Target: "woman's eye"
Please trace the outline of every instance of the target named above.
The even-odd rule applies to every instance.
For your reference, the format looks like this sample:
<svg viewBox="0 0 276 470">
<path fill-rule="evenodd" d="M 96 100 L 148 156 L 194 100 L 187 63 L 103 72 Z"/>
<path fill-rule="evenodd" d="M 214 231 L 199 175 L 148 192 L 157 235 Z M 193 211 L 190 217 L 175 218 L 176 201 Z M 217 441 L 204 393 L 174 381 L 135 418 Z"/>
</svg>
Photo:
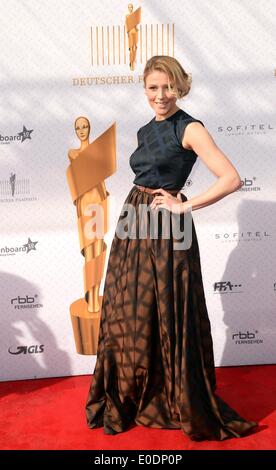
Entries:
<svg viewBox="0 0 276 470">
<path fill-rule="evenodd" d="M 156 87 L 152 86 L 153 87 L 149 87 L 149 89 L 156 89 Z M 167 86 L 164 88 L 168 89 L 170 87 Z"/>
</svg>

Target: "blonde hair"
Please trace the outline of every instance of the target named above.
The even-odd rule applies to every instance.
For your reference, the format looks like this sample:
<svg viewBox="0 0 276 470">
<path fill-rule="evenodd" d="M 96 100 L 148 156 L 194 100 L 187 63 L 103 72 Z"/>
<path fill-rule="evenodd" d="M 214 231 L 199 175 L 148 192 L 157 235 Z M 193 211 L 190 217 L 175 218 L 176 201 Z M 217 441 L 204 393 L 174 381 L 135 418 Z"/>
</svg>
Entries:
<svg viewBox="0 0 276 470">
<path fill-rule="evenodd" d="M 170 92 L 175 95 L 178 99 L 182 98 L 188 94 L 190 90 L 192 81 L 191 75 L 186 72 L 181 65 L 178 60 L 170 56 L 164 55 L 158 55 L 150 57 L 146 63 L 143 74 L 144 85 L 146 88 L 146 80 L 147 76 L 155 70 L 158 70 L 164 72 L 168 75 L 169 79 L 168 87 Z M 171 85 L 171 81 L 172 83 L 172 88 Z"/>
</svg>

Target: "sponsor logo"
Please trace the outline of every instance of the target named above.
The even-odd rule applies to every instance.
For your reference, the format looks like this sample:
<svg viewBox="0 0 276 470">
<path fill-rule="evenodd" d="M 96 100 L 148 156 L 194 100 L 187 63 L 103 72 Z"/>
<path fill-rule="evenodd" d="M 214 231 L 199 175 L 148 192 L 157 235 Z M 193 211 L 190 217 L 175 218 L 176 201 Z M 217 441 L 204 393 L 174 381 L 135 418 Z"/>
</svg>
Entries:
<svg viewBox="0 0 276 470">
<path fill-rule="evenodd" d="M 13 355 L 17 355 L 22 354 L 26 355 L 27 354 L 39 354 L 44 352 L 44 345 L 33 345 L 29 346 L 21 346 L 13 347 L 11 346 L 8 350 L 9 353 Z"/>
<path fill-rule="evenodd" d="M 270 234 L 266 231 L 245 231 L 243 232 L 229 232 L 215 233 L 214 236 L 216 240 L 220 240 L 222 242 L 232 242 L 243 241 L 247 242 L 254 241 L 260 241 L 270 237 Z"/>
<path fill-rule="evenodd" d="M 237 332 L 232 335 L 232 339 L 237 345 L 246 344 L 261 344 L 265 341 L 257 335 L 259 333 L 256 329 L 254 332 L 250 331 L 245 331 L 247 332 L 241 331 Z"/>
<path fill-rule="evenodd" d="M 233 136 L 233 135 L 237 136 L 242 135 L 252 135 L 267 134 L 275 129 L 274 128 L 270 123 L 262 124 L 264 123 L 251 123 L 253 124 L 248 123 L 243 125 L 239 124 L 240 125 L 233 125 L 221 126 L 217 127 L 218 133 L 224 133 L 224 135 L 229 136 Z"/>
<path fill-rule="evenodd" d="M 13 247 L 4 246 L 0 247 L 0 256 L 9 256 L 24 252 L 24 253 L 28 253 L 33 250 L 36 251 L 36 243 L 37 245 L 38 241 L 31 241 L 31 240 L 29 237 L 27 243 L 20 246 L 11 246 Z"/>
<path fill-rule="evenodd" d="M 17 134 L 11 135 L 2 135 L 0 132 L 0 144 L 10 144 L 14 142 L 18 142 L 18 141 L 22 143 L 26 140 L 31 140 L 31 134 L 33 131 L 33 129 L 27 129 L 24 124 L 23 126 L 23 130 L 21 132 L 17 132 Z"/>
<path fill-rule="evenodd" d="M 224 293 L 222 294 L 229 293 L 241 293 L 243 292 L 242 288 L 242 284 L 240 283 L 235 284 L 230 281 L 218 281 L 213 284 L 214 289 L 214 293 L 220 293 L 218 294 Z"/>
<path fill-rule="evenodd" d="M 16 309 L 26 309 L 41 308 L 44 306 L 36 301 L 38 296 L 37 294 L 34 296 L 27 295 L 25 296 L 18 296 L 10 300 L 11 305 Z"/>
<path fill-rule="evenodd" d="M 11 172 L 9 178 L 4 179 L 0 181 L 0 202 L 5 203 L 9 203 L 30 201 L 37 200 L 37 197 L 30 195 L 30 182 L 28 178 L 17 178 L 17 174 L 15 172 Z"/>
<path fill-rule="evenodd" d="M 242 186 L 237 191 L 245 192 L 252 191 L 260 191 L 261 189 L 261 187 L 256 185 L 256 177 L 250 178 L 246 177 L 240 181 L 242 181 Z"/>
</svg>

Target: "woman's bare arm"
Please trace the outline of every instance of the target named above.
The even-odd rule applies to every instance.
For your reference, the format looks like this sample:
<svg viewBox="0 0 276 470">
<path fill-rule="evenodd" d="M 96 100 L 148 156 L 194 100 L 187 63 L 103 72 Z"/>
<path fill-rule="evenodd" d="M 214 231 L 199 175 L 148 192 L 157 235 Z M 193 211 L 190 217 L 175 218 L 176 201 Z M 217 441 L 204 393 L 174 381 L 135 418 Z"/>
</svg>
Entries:
<svg viewBox="0 0 276 470">
<path fill-rule="evenodd" d="M 199 122 L 192 122 L 187 125 L 182 142 L 183 147 L 190 146 L 202 161 L 217 178 L 217 180 L 209 189 L 198 196 L 194 197 L 183 203 L 184 208 L 188 206 L 194 210 L 213 204 L 236 190 L 242 186 L 242 183 L 239 174 L 228 158 L 219 148 L 216 144 L 206 128 L 202 126 Z"/>
</svg>

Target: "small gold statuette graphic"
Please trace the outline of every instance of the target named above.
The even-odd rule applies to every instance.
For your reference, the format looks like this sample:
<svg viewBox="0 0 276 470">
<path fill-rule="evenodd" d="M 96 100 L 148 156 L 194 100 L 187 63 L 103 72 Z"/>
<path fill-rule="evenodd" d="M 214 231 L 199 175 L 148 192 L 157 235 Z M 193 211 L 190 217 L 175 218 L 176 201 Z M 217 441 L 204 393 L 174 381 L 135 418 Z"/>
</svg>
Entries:
<svg viewBox="0 0 276 470">
<path fill-rule="evenodd" d="M 77 353 L 87 355 L 95 355 L 97 351 L 99 328 L 101 314 L 102 298 L 99 294 L 100 283 L 103 276 L 107 245 L 104 241 L 104 234 L 108 231 L 109 211 L 109 194 L 105 186 L 105 179 L 112 175 L 116 170 L 116 123 L 114 123 L 93 142 L 89 144 L 90 122 L 86 117 L 78 117 L 75 122 L 75 132 L 81 143 L 80 149 L 69 149 L 68 154 L 70 162 L 66 175 L 72 199 L 77 211 L 79 239 L 81 252 L 85 259 L 84 270 L 84 288 L 85 296 L 71 304 L 70 311 Z"/>
<path fill-rule="evenodd" d="M 137 48 L 138 40 L 138 30 L 137 26 L 141 21 L 141 6 L 133 12 L 133 4 L 129 3 L 128 8 L 129 13 L 126 17 L 125 23 L 128 36 L 129 50 L 129 61 L 130 69 L 134 71 L 135 65 Z"/>
</svg>

